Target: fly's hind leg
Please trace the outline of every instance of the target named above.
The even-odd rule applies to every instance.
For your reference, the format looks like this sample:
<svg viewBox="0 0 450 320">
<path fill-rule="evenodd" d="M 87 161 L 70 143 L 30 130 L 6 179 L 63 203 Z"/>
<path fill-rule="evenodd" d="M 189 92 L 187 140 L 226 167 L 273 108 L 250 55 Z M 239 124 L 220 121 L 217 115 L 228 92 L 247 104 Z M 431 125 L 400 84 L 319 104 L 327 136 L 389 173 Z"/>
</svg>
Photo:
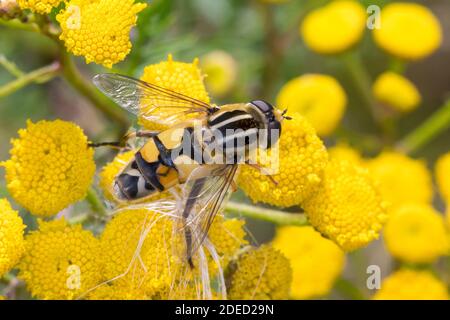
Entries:
<svg viewBox="0 0 450 320">
<path fill-rule="evenodd" d="M 253 168 L 259 171 L 264 175 L 268 176 L 269 179 L 276 185 L 278 185 L 278 181 L 276 181 L 268 171 L 263 167 L 257 164 L 254 164 L 246 162 L 245 164 L 248 165 Z"/>
<path fill-rule="evenodd" d="M 107 146 L 112 148 L 121 150 L 125 149 L 126 150 L 130 148 L 127 145 L 128 141 L 133 138 L 136 137 L 143 137 L 150 138 L 157 135 L 160 132 L 156 131 L 152 131 L 142 130 L 143 131 L 138 131 L 130 132 L 124 135 L 119 141 L 109 142 L 93 143 L 89 143 L 88 146 L 94 148 Z"/>
</svg>

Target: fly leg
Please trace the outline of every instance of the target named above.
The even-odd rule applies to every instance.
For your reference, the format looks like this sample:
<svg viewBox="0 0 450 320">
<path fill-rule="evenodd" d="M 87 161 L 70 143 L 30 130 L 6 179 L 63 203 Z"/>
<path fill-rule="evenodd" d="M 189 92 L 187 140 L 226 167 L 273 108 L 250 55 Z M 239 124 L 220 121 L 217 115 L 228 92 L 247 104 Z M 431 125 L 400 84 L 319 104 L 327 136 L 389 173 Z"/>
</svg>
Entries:
<svg viewBox="0 0 450 320">
<path fill-rule="evenodd" d="M 276 181 L 268 171 L 263 167 L 257 164 L 254 164 L 246 162 L 245 164 L 248 165 L 253 168 L 259 171 L 263 174 L 268 176 L 269 179 L 276 185 L 278 185 L 278 181 Z"/>
<path fill-rule="evenodd" d="M 188 218 L 197 199 L 196 199 L 200 193 L 204 185 L 206 177 L 195 180 L 195 181 L 191 190 L 188 196 L 182 216 L 185 223 Z M 194 266 L 192 259 L 192 232 L 189 226 L 188 227 L 187 223 L 184 229 L 186 245 L 187 257 L 188 263 L 192 270 Z"/>
<path fill-rule="evenodd" d="M 116 149 L 126 149 L 128 140 L 135 137 L 145 137 L 149 138 L 157 135 L 160 132 L 154 131 L 137 131 L 133 132 L 130 132 L 123 136 L 119 141 L 109 142 L 93 143 L 89 143 L 88 146 L 91 147 L 95 148 L 107 146 Z"/>
</svg>

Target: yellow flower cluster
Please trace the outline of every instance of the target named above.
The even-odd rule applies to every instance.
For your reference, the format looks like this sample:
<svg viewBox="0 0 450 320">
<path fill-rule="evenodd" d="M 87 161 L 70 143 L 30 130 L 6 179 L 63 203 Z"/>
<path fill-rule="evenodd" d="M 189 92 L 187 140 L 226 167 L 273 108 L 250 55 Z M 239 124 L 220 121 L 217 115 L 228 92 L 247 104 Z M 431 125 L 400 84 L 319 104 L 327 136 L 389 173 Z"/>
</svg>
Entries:
<svg viewBox="0 0 450 320">
<path fill-rule="evenodd" d="M 180 93 L 204 102 L 209 104 L 210 100 L 203 81 L 204 76 L 198 66 L 199 62 L 197 58 L 191 63 L 186 63 L 174 61 L 172 55 L 169 55 L 167 61 L 165 61 L 145 67 L 141 80 L 157 85 L 164 88 L 169 89 L 175 92 Z M 145 118 L 145 113 L 154 106 L 142 106 L 141 110 L 142 116 L 140 116 L 138 120 L 141 125 L 148 129 L 153 130 L 166 129 L 167 125 L 150 121 Z M 170 116 L 173 112 L 178 110 L 176 108 L 172 109 L 166 108 L 166 110 L 160 112 L 159 114 Z"/>
<path fill-rule="evenodd" d="M 62 31 L 60 39 L 64 41 L 66 48 L 75 55 L 80 55 L 85 57 L 87 63 L 94 62 L 105 66 L 111 68 L 113 64 L 120 62 L 127 56 L 131 49 L 131 43 L 129 37 L 131 28 L 136 24 L 137 18 L 137 14 L 147 6 L 145 3 L 134 3 L 134 0 L 71 0 L 66 4 L 66 8 L 59 13 L 56 18 L 60 24 Z"/>
<path fill-rule="evenodd" d="M 373 93 L 377 100 L 389 107 L 400 112 L 409 112 L 416 108 L 421 103 L 421 97 L 420 93 L 414 84 L 409 80 L 403 76 L 393 72 L 384 72 L 378 77 L 373 85 Z"/>
<path fill-rule="evenodd" d="M 30 121 L 27 122 L 27 128 L 19 130 L 19 138 L 11 140 L 13 146 L 10 152 L 11 158 L 2 164 L 6 169 L 6 178 L 8 190 L 17 202 L 34 214 L 47 217 L 55 214 L 69 205 L 83 198 L 92 180 L 95 170 L 95 165 L 93 157 L 93 149 L 88 147 L 86 137 L 81 129 L 73 123 L 58 120 L 53 121 L 40 121 L 35 124 Z"/>
<path fill-rule="evenodd" d="M 211 92 L 213 96 L 221 97 L 230 91 L 234 84 L 237 76 L 237 64 L 234 58 L 228 53 L 224 51 L 217 50 L 208 53 L 201 58 L 201 69 L 206 75 L 205 81 L 209 92 Z"/>
<path fill-rule="evenodd" d="M 305 17 L 300 27 L 300 33 L 307 46 L 312 50 L 318 53 L 325 54 L 336 54 L 345 51 L 357 43 L 362 38 L 366 24 L 366 15 L 364 7 L 358 1 L 348 0 L 331 1 L 329 4 L 314 10 Z"/>
<path fill-rule="evenodd" d="M 310 122 L 316 130 L 318 135 L 323 136 L 327 136 L 331 134 L 339 124 L 344 114 L 347 102 L 347 98 L 344 90 L 336 79 L 328 75 L 316 74 L 307 74 L 291 80 L 282 87 L 276 99 L 277 106 L 281 109 L 287 108 L 290 112 L 298 112 Z"/>
<path fill-rule="evenodd" d="M 185 283 L 181 284 L 176 281 L 184 281 L 183 276 L 186 266 L 185 262 L 184 239 L 180 237 L 181 233 L 174 234 L 174 227 L 172 218 L 158 214 L 144 208 L 133 209 L 126 208 L 119 211 L 107 225 L 101 237 L 101 259 L 104 265 L 103 277 L 107 280 L 112 280 L 111 285 L 119 290 L 129 290 L 130 294 L 150 298 L 188 298 L 173 292 L 181 289 Z M 219 256 L 222 268 L 226 266 L 239 248 L 247 242 L 244 240 L 243 221 L 234 219 L 226 220 L 218 216 L 213 223 L 208 236 Z M 101 296 L 117 297 L 112 289 L 101 289 Z M 106 285 L 102 285 L 92 293 L 97 297 L 96 291 Z M 209 266 L 213 266 L 211 257 L 209 257 Z M 198 260 L 194 258 L 194 265 L 199 265 Z M 217 269 L 211 268 L 210 275 Z M 194 295 L 195 291 L 186 293 Z"/>
<path fill-rule="evenodd" d="M 428 8 L 422 5 L 413 3 L 393 3 L 385 6 L 381 13 L 381 28 L 374 30 L 374 40 L 380 47 L 395 56 L 409 60 L 415 60 L 423 58 L 433 53 L 440 45 L 442 41 L 442 31 L 438 20 Z"/>
<path fill-rule="evenodd" d="M 449 294 L 445 284 L 427 271 L 418 271 L 405 269 L 395 272 L 384 280 L 381 285 L 381 289 L 374 295 L 373 299 L 380 300 L 445 300 L 449 299 Z"/>
<path fill-rule="evenodd" d="M 360 153 L 357 149 L 353 148 L 347 144 L 341 142 L 330 148 L 328 148 L 328 152 L 330 159 L 342 161 L 347 161 L 354 164 L 362 166 L 364 164 L 363 159 Z"/>
<path fill-rule="evenodd" d="M 238 259 L 230 281 L 231 285 L 228 296 L 230 299 L 255 300 L 280 299 L 287 299 L 289 296 L 289 292 L 292 279 L 292 270 L 286 257 L 279 251 L 268 245 L 264 245 L 258 248 L 253 248 L 248 251 L 243 253 Z"/>
<path fill-rule="evenodd" d="M 25 250 L 25 244 L 23 236 L 25 226 L 17 211 L 13 210 L 7 199 L 0 199 L 0 278 L 18 263 Z"/>
<path fill-rule="evenodd" d="M 392 212 L 384 230 L 384 238 L 387 247 L 392 256 L 406 262 L 413 263 L 433 263 L 441 256 L 449 253 L 450 245 L 445 223 L 442 215 L 433 209 L 430 205 L 422 204 L 407 204 L 396 207 Z"/>
<path fill-rule="evenodd" d="M 18 277 L 26 282 L 27 287 L 33 296 L 42 299 L 75 299 L 82 296 L 91 288 L 98 284 L 101 279 L 101 266 L 99 262 L 100 249 L 99 242 L 90 231 L 83 230 L 81 225 L 68 225 L 65 219 L 47 222 L 39 221 L 39 230 L 31 232 L 26 238 L 26 252 L 19 265 L 19 273 Z"/>
<path fill-rule="evenodd" d="M 435 168 L 435 174 L 440 193 L 443 199 L 450 205 L 450 152 L 443 155 L 437 160 Z"/>
<path fill-rule="evenodd" d="M 367 165 L 376 182 L 379 184 L 379 189 L 384 200 L 388 201 L 393 206 L 409 202 L 424 203 L 430 203 L 433 193 L 432 180 L 431 176 L 424 162 L 410 158 L 400 153 L 388 151 L 382 153 L 374 159 L 367 161 Z"/>
<path fill-rule="evenodd" d="M 343 271 L 345 260 L 344 252 L 333 242 L 324 238 L 316 231 L 311 227 L 302 227 L 288 226 L 279 228 L 273 241 L 273 246 L 281 251 L 290 261 L 293 272 L 293 279 L 291 289 L 291 297 L 295 299 L 307 299 L 319 297 L 326 295 L 332 288 L 335 280 Z"/>
<path fill-rule="evenodd" d="M 17 0 L 18 3 L 21 9 L 29 9 L 35 12 L 42 14 L 50 13 L 53 8 L 57 7 L 60 3 L 64 1 L 65 0 Z"/>
<path fill-rule="evenodd" d="M 238 178 L 238 184 L 249 197 L 255 202 L 259 201 L 280 207 L 288 207 L 301 204 L 306 199 L 315 193 L 322 179 L 323 171 L 327 164 L 328 156 L 325 148 L 321 140 L 319 139 L 311 125 L 298 112 L 291 115 L 293 119 L 289 121 L 284 121 L 279 144 L 279 172 L 271 176 L 277 183 L 276 185 L 268 176 L 261 173 L 257 169 L 247 166 L 243 167 Z"/>
<path fill-rule="evenodd" d="M 90 300 L 148 300 L 150 299 L 145 293 L 143 289 L 138 288 L 130 286 L 122 286 L 118 285 L 114 284 L 104 284 L 99 286 L 91 291 L 86 297 Z"/>
<path fill-rule="evenodd" d="M 367 170 L 346 161 L 331 160 L 326 169 L 322 186 L 305 202 L 303 206 L 311 224 L 321 233 L 335 242 L 344 250 L 349 251 L 363 247 L 373 240 L 378 238 L 381 229 L 387 218 L 385 211 L 385 206 Z"/>
</svg>

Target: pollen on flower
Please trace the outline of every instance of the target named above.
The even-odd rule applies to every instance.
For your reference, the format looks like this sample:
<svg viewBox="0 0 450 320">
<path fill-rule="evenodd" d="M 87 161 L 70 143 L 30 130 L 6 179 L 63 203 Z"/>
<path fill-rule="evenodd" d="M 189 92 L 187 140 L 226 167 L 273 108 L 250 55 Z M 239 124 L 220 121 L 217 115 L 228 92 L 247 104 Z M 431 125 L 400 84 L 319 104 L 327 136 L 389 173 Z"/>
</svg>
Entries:
<svg viewBox="0 0 450 320">
<path fill-rule="evenodd" d="M 393 209 L 384 230 L 384 238 L 388 251 L 396 258 L 409 263 L 432 263 L 441 256 L 448 254 L 450 249 L 450 245 L 445 223 L 443 216 L 429 205 L 423 204 L 404 204 Z"/>
<path fill-rule="evenodd" d="M 443 199 L 450 205 L 450 152 L 440 156 L 436 163 L 435 170 L 435 174 L 440 193 Z"/>
<path fill-rule="evenodd" d="M 423 271 L 406 269 L 402 269 L 392 274 L 381 282 L 381 289 L 372 298 L 376 300 L 449 300 L 449 294 L 445 283 L 438 279 L 431 273 L 428 271 Z"/>
<path fill-rule="evenodd" d="M 278 249 L 289 259 L 293 272 L 293 279 L 291 287 L 291 297 L 295 299 L 309 299 L 323 296 L 329 293 L 333 286 L 336 279 L 343 271 L 345 260 L 344 252 L 332 241 L 324 238 L 316 231 L 311 227 L 304 227 L 288 226 L 279 228 L 273 241 L 274 248 Z"/>
<path fill-rule="evenodd" d="M 268 176 L 249 166 L 243 166 L 238 177 L 238 184 L 249 197 L 255 202 L 262 202 L 281 207 L 288 207 L 301 204 L 306 199 L 312 195 L 318 188 L 322 179 L 323 171 L 327 164 L 328 156 L 327 152 L 322 142 L 309 122 L 298 113 L 291 114 L 292 120 L 283 122 L 283 127 L 279 143 L 279 148 L 273 148 L 269 152 L 269 156 L 273 152 L 279 151 L 278 164 L 279 164 L 278 173 L 271 176 L 277 183 L 276 185 Z"/>
<path fill-rule="evenodd" d="M 383 225 L 387 219 L 385 208 L 386 206 L 374 184 L 368 171 L 352 163 L 332 159 L 326 168 L 323 182 L 320 188 L 305 202 L 303 206 L 311 224 L 321 233 L 335 242 L 345 251 L 351 251 L 365 246 L 372 241 L 378 238 Z"/>
<path fill-rule="evenodd" d="M 80 297 L 101 280 L 101 266 L 98 259 L 100 252 L 99 242 L 90 231 L 83 230 L 81 225 L 68 225 L 65 219 L 49 221 L 39 221 L 39 230 L 31 232 L 26 238 L 26 252 L 19 264 L 19 278 L 25 281 L 27 287 L 33 296 L 42 299 L 75 299 Z"/>
<path fill-rule="evenodd" d="M 375 29 L 373 34 L 375 42 L 383 49 L 394 56 L 409 60 L 415 60 L 424 58 L 432 54 L 441 45 L 442 39 L 442 32 L 440 24 L 438 20 L 428 8 L 422 5 L 414 3 L 394 3 L 386 5 L 382 10 L 380 19 L 382 20 L 381 28 Z"/>
<path fill-rule="evenodd" d="M 27 128 L 19 130 L 19 138 L 11 140 L 13 146 L 10 152 L 11 158 L 2 164 L 6 169 L 6 175 L 7 187 L 12 196 L 16 201 L 33 214 L 46 217 L 51 216 L 84 197 L 95 172 L 95 165 L 93 157 L 93 149 L 88 147 L 87 139 L 80 127 L 70 122 L 57 120 L 53 121 L 40 121 L 35 124 L 30 121 L 27 122 Z"/>
<path fill-rule="evenodd" d="M 149 297 L 145 293 L 143 289 L 138 288 L 130 286 L 124 286 L 113 284 L 104 283 L 100 285 L 91 291 L 86 297 L 90 300 L 149 300 Z"/>
<path fill-rule="evenodd" d="M 60 24 L 62 31 L 60 39 L 64 41 L 67 50 L 78 56 L 84 56 L 87 63 L 95 62 L 110 68 L 115 64 L 125 59 L 131 49 L 130 34 L 131 28 L 137 23 L 137 14 L 147 6 L 145 3 L 137 3 L 133 0 L 70 0 L 56 18 Z"/>
<path fill-rule="evenodd" d="M 7 199 L 0 199 L 0 274 L 0 278 L 18 263 L 25 250 L 25 242 L 23 236 L 25 226 L 17 211 L 13 210 Z"/>
<path fill-rule="evenodd" d="M 340 0 L 333 1 L 324 6 L 314 10 L 305 17 L 300 27 L 300 33 L 307 46 L 312 50 L 318 53 L 325 54 L 336 54 L 345 51 L 354 45 L 362 38 L 366 25 L 366 14 L 364 8 L 359 2 L 351 0 Z"/>
<path fill-rule="evenodd" d="M 289 296 L 289 292 L 292 279 L 292 270 L 288 260 L 281 252 L 268 245 L 263 245 L 258 248 L 252 248 L 241 254 L 230 276 L 229 299 L 255 300 L 282 299 L 287 299 Z"/>
<path fill-rule="evenodd" d="M 287 108 L 291 112 L 297 112 L 306 118 L 314 127 L 318 135 L 323 136 L 328 136 L 333 132 L 340 122 L 346 109 L 347 100 L 346 93 L 337 80 L 330 76 L 319 74 L 307 74 L 291 80 L 282 87 L 277 97 L 276 101 L 278 106 L 283 109 Z"/>
<path fill-rule="evenodd" d="M 148 65 L 144 70 L 141 80 L 177 92 L 206 103 L 210 103 L 210 99 L 204 85 L 204 76 L 198 66 L 199 62 L 197 58 L 191 63 L 187 63 L 174 61 L 172 55 L 169 55 L 167 61 L 163 61 L 157 64 Z M 162 123 L 156 123 L 145 117 L 145 113 L 153 107 L 152 105 L 142 105 L 141 110 L 142 115 L 138 120 L 139 124 L 150 130 L 160 130 L 169 127 Z M 170 117 L 177 109 L 166 108 L 166 110 L 160 112 L 160 114 Z M 160 104 L 164 105 L 164 102 Z"/>
<path fill-rule="evenodd" d="M 356 149 L 345 143 L 341 142 L 332 147 L 328 148 L 328 152 L 330 159 L 332 159 L 342 161 L 346 161 L 359 165 L 363 165 L 363 159 L 359 151 Z"/>
<path fill-rule="evenodd" d="M 382 196 L 385 201 L 389 202 L 391 206 L 410 202 L 423 203 L 430 203 L 432 199 L 433 191 L 431 174 L 428 170 L 426 165 L 423 161 L 413 159 L 400 153 L 388 151 L 382 153 L 374 159 L 367 161 L 367 166 L 377 184 Z"/>
<path fill-rule="evenodd" d="M 372 88 L 374 96 L 382 103 L 386 106 L 391 108 L 400 112 L 408 112 L 414 110 L 419 104 L 421 100 L 421 96 L 420 93 L 414 84 L 409 80 L 403 76 L 393 72 L 383 72 L 376 80 Z"/>
<path fill-rule="evenodd" d="M 50 13 L 52 9 L 58 6 L 64 0 L 17 0 L 18 3 L 21 9 L 29 9 L 34 12 L 36 12 L 42 14 L 46 14 Z"/>
</svg>

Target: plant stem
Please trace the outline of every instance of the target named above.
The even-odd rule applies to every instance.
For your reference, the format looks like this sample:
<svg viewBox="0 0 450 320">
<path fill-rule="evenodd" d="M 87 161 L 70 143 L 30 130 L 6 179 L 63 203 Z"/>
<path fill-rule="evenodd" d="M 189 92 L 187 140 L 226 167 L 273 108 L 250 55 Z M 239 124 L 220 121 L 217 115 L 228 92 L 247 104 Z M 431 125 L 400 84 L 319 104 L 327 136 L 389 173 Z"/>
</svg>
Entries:
<svg viewBox="0 0 450 320">
<path fill-rule="evenodd" d="M 42 78 L 46 78 L 48 81 L 52 76 L 56 76 L 56 75 L 60 70 L 61 65 L 57 62 L 54 63 L 35 70 L 29 73 L 24 74 L 16 79 L 6 84 L 0 88 L 0 97 L 7 96 L 31 83 L 36 81 Z"/>
<path fill-rule="evenodd" d="M 450 98 L 438 110 L 436 110 L 433 114 L 398 143 L 397 148 L 401 151 L 410 154 L 417 152 L 418 150 L 429 142 L 438 135 L 450 127 Z"/>
<path fill-rule="evenodd" d="M 24 74 L 24 72 L 20 70 L 14 62 L 10 61 L 2 54 L 0 54 L 0 65 L 4 67 L 10 74 L 17 78 L 23 76 Z"/>
<path fill-rule="evenodd" d="M 336 280 L 335 286 L 336 290 L 343 294 L 344 296 L 349 298 L 353 300 L 362 300 L 366 299 L 365 295 L 352 283 L 344 278 L 340 278 Z"/>
<path fill-rule="evenodd" d="M 61 61 L 63 69 L 63 73 L 64 77 L 69 83 L 73 87 L 89 100 L 92 104 L 106 116 L 119 124 L 124 132 L 129 128 L 129 121 L 126 113 L 114 104 L 91 84 L 88 80 L 84 79 L 76 67 L 69 53 L 61 46 Z"/>
<path fill-rule="evenodd" d="M 87 193 L 86 198 L 86 199 L 90 204 L 93 210 L 102 216 L 106 216 L 107 215 L 107 211 L 94 188 L 90 187 Z"/>
<path fill-rule="evenodd" d="M 304 214 L 288 213 L 282 211 L 258 207 L 252 205 L 242 204 L 230 201 L 226 206 L 226 211 L 229 213 L 238 214 L 248 218 L 252 218 L 274 223 L 278 225 L 287 225 L 304 226 L 309 225 L 307 218 Z"/>
</svg>

